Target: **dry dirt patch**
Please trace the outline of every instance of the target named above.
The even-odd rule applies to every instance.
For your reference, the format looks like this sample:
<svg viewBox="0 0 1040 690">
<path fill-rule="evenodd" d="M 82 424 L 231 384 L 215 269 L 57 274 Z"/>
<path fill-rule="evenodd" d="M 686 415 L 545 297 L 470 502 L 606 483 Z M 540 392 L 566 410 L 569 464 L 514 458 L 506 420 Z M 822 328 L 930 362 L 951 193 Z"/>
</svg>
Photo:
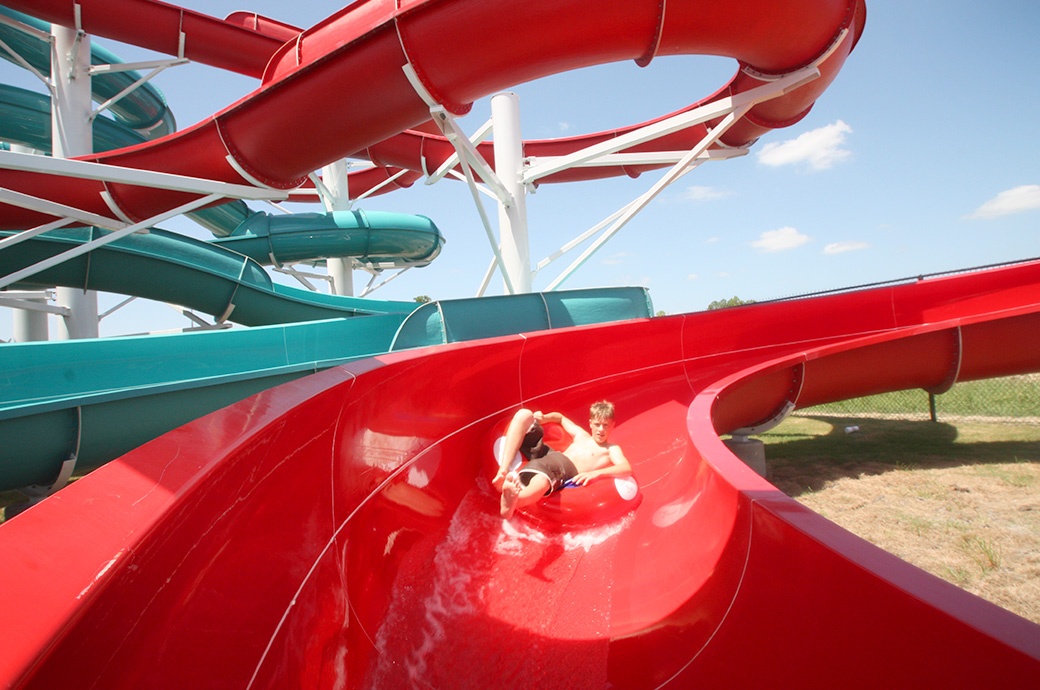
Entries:
<svg viewBox="0 0 1040 690">
<path fill-rule="evenodd" d="M 915 422 L 914 443 L 901 450 L 900 435 L 907 432 L 900 422 L 862 420 L 858 437 L 844 434 L 842 422 L 823 420 L 795 420 L 797 429 L 790 426 L 767 446 L 771 480 L 778 488 L 821 515 L 904 560 L 1026 618 L 1040 624 L 1040 440 L 1040 429 L 1014 430 L 1007 426 L 961 425 L 951 435 L 950 428 L 919 430 L 929 422 Z"/>
</svg>

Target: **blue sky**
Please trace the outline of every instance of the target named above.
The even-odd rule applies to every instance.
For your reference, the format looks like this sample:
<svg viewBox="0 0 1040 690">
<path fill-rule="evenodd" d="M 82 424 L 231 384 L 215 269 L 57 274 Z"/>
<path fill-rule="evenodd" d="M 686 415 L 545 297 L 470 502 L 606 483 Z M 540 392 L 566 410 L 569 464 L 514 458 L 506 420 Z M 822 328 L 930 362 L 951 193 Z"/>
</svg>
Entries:
<svg viewBox="0 0 1040 690">
<path fill-rule="evenodd" d="M 746 157 L 704 165 L 669 188 L 580 269 L 563 287 L 640 284 L 649 288 L 656 308 L 671 313 L 704 309 L 711 301 L 735 296 L 759 300 L 1040 256 L 1040 138 L 1036 133 L 1040 110 L 1039 4 L 1022 0 L 1000 2 L 869 0 L 866 33 L 839 76 L 802 122 L 764 137 Z M 646 69 L 627 63 L 591 68 L 517 86 L 525 139 L 572 135 L 647 120 L 700 99 L 726 82 L 736 67 L 732 61 L 710 57 L 657 59 Z M 422 184 L 360 204 L 364 208 L 424 214 L 435 220 L 448 240 L 443 252 L 431 267 L 411 270 L 373 295 L 388 299 L 469 297 L 475 294 L 492 255 L 467 187 L 447 180 L 431 187 Z M 660 173 L 640 177 L 542 187 L 527 199 L 533 261 L 541 259 L 651 187 Z M 195 65 L 165 71 L 155 82 L 164 92 L 183 128 L 236 100 L 255 86 L 250 80 Z M 181 4 L 219 16 L 244 8 L 302 26 L 312 25 L 341 6 L 335 2 L 286 3 L 280 0 L 193 0 Z M 187 325 L 162 306 L 138 304 L 103 321 L 102 334 Z M 487 119 L 491 107 L 485 99 L 460 123 L 471 132 Z M 535 289 L 543 288 L 578 252 L 536 277 Z M 16 67 L 0 63 L 0 80 L 26 84 Z M 180 219 L 163 227 L 202 237 L 209 234 Z M 126 47 L 96 39 L 128 61 L 145 56 Z M 0 317 L 0 338 L 10 338 L 10 318 Z M 494 278 L 491 293 L 502 292 L 501 279 Z"/>
</svg>

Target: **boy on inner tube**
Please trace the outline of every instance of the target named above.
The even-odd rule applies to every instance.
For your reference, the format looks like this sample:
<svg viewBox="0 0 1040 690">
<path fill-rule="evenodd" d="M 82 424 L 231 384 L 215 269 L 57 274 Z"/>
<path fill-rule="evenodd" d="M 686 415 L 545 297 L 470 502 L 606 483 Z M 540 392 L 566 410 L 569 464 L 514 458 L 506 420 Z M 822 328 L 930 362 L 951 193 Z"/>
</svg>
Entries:
<svg viewBox="0 0 1040 690">
<path fill-rule="evenodd" d="M 508 520 L 518 508 L 536 503 L 544 497 L 562 489 L 565 484 L 584 485 L 597 478 L 625 476 L 632 474 L 631 466 L 618 445 L 608 442 L 615 423 L 613 403 L 601 400 L 590 407 L 589 432 L 558 412 L 544 413 L 521 408 L 513 417 L 506 433 L 498 471 L 492 482 L 493 487 L 501 492 L 501 516 Z M 559 424 L 574 439 L 563 453 L 544 444 L 542 422 Z M 509 473 L 508 469 L 518 450 L 528 461 L 517 471 Z"/>
</svg>

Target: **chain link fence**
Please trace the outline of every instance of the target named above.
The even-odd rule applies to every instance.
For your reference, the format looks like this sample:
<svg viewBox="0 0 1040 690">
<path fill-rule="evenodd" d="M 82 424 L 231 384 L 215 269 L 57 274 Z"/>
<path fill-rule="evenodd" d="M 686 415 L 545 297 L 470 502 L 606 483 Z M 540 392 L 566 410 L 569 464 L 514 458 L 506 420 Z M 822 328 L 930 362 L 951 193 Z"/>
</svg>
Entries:
<svg viewBox="0 0 1040 690">
<path fill-rule="evenodd" d="M 954 422 L 959 420 L 1005 422 L 1020 424 L 1040 424 L 1040 374 L 1024 375 L 959 383 L 942 395 L 932 395 L 921 389 L 906 390 L 857 398 L 798 410 L 795 414 L 803 416 L 835 416 Z"/>
</svg>

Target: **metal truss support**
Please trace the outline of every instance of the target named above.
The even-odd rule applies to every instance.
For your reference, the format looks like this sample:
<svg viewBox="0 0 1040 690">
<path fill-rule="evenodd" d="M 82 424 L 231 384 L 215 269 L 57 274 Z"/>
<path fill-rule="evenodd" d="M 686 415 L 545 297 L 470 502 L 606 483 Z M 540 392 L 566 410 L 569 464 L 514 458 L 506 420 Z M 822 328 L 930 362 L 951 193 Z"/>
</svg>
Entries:
<svg viewBox="0 0 1040 690">
<path fill-rule="evenodd" d="M 187 332 L 217 330 L 223 330 L 232 327 L 226 321 L 218 322 L 210 322 L 200 317 L 191 310 L 181 306 L 167 303 L 166 306 L 172 309 L 185 318 L 192 322 L 196 326 L 178 329 L 178 332 Z"/>
<path fill-rule="evenodd" d="M 0 288 L 8 286 L 44 270 L 91 251 L 96 248 L 108 244 L 128 235 L 145 230 L 155 224 L 199 208 L 220 199 L 220 195 L 213 194 L 190 202 L 136 224 L 126 226 L 119 230 L 111 232 L 89 242 L 66 251 L 0 278 Z"/>
<path fill-rule="evenodd" d="M 89 70 L 90 75 L 112 73 L 146 69 L 150 71 L 112 97 L 100 104 L 90 113 L 91 122 L 100 114 L 128 95 L 142 86 L 166 69 L 183 64 L 188 64 L 189 60 L 185 58 L 178 59 L 116 64 L 92 65 Z"/>
<path fill-rule="evenodd" d="M 819 77 L 819 70 L 813 66 L 780 77 L 773 81 L 733 96 L 723 98 L 632 131 L 612 139 L 563 156 L 533 160 L 523 174 L 524 184 L 531 184 L 547 176 L 575 167 L 624 164 L 636 165 L 659 164 L 662 160 L 674 156 L 677 152 L 653 152 L 646 154 L 617 154 L 627 148 L 652 141 L 684 129 L 726 116 L 737 111 L 745 112 L 758 103 L 778 97 Z"/>
<path fill-rule="evenodd" d="M 494 126 L 494 116 L 490 128 L 486 125 L 474 140 L 466 136 L 459 127 L 452 115 L 434 99 L 419 79 L 411 64 L 406 64 L 402 69 L 417 93 L 429 106 L 432 119 L 455 149 L 459 164 L 468 185 L 497 264 L 502 274 L 506 292 L 511 295 L 518 291 L 513 279 L 513 275 L 500 249 L 501 243 L 496 239 L 486 212 L 479 198 L 474 172 L 493 193 L 501 209 L 507 209 L 517 204 L 512 187 L 504 185 L 496 173 L 477 150 L 474 144 L 485 136 Z M 520 277 L 520 283 L 530 285 L 530 271 L 528 267 L 525 276 Z M 513 216 L 522 215 L 526 224 L 526 213 L 518 214 L 514 209 Z M 443 165 L 437 172 L 443 176 L 445 169 Z M 516 121 L 518 127 L 519 119 L 517 114 Z M 526 238 L 526 227 L 523 232 Z"/>
<path fill-rule="evenodd" d="M 330 263 L 328 275 L 312 272 L 302 271 L 295 267 L 297 264 L 281 266 L 274 265 L 272 270 L 294 278 L 307 289 L 315 293 L 319 289 L 309 280 L 312 279 L 327 282 L 331 289 L 332 294 L 353 295 L 352 284 L 352 279 L 350 279 L 351 289 L 349 293 L 339 291 L 336 282 L 338 278 L 333 272 L 331 263 L 334 259 L 330 258 L 325 260 Z M 354 267 L 351 259 L 337 259 L 347 264 L 348 276 Z"/>
<path fill-rule="evenodd" d="M 0 288 L 10 285 L 35 273 L 135 232 L 143 232 L 153 225 L 224 198 L 260 200 L 284 200 L 289 196 L 286 191 L 220 182 L 198 178 L 139 170 L 75 160 L 58 159 L 13 152 L 0 152 L 0 168 L 29 171 L 59 176 L 74 177 L 179 191 L 200 195 L 195 200 L 137 223 L 127 223 L 9 190 L 0 189 L 0 202 L 26 208 L 63 218 L 0 240 L 0 249 L 71 222 L 94 226 L 113 231 L 80 246 L 16 272 L 0 278 Z"/>
<path fill-rule="evenodd" d="M 628 205 L 617 214 L 615 219 L 597 240 L 584 251 L 571 265 L 549 284 L 547 291 L 553 291 L 564 282 L 609 240 L 613 237 L 640 211 L 644 208 L 667 187 L 708 159 L 702 156 L 712 144 L 716 143 L 719 137 L 752 107 L 746 106 L 739 110 L 733 111 L 726 115 L 720 123 L 646 192 Z"/>
<path fill-rule="evenodd" d="M 289 192 L 265 187 L 259 188 L 255 186 L 229 183 L 181 175 L 143 170 L 77 160 L 66 160 L 13 152 L 0 152 L 0 168 L 102 181 L 123 184 L 145 186 L 161 189 L 199 194 L 216 194 L 229 198 L 263 201 L 283 201 L 289 198 Z M 112 220 L 102 221 L 111 224 Z"/>
<path fill-rule="evenodd" d="M 451 115 L 435 101 L 416 76 L 409 64 L 403 69 L 417 92 L 429 105 L 433 120 L 456 149 L 456 154 L 428 177 L 427 184 L 431 184 L 452 173 L 452 167 L 459 166 L 468 184 L 495 258 L 479 286 L 478 294 L 484 294 L 496 265 L 502 274 L 507 293 L 530 292 L 535 274 L 598 234 L 598 238 L 547 287 L 554 291 L 637 214 L 670 185 L 705 162 L 746 155 L 748 150 L 727 148 L 718 142 L 722 134 L 756 104 L 778 97 L 819 77 L 820 73 L 815 65 L 775 78 L 753 89 L 703 105 L 564 156 L 538 159 L 524 159 L 519 144 L 519 110 L 513 94 L 499 94 L 492 98 L 492 119 L 470 138 L 464 135 Z M 531 271 L 524 196 L 542 178 L 576 167 L 668 164 L 673 165 L 650 189 L 598 224 L 541 261 Z M 655 151 L 625 154 L 624 150 L 709 121 L 718 121 L 699 142 L 687 151 Z M 497 241 L 478 194 L 477 176 L 499 203 L 500 233 Z M 495 134 L 495 167 L 493 171 L 476 149 L 475 143 L 484 139 L 493 130 Z M 496 99 L 500 99 L 499 114 L 496 118 Z"/>
<path fill-rule="evenodd" d="M 413 267 L 407 266 L 388 276 L 384 277 L 381 270 L 373 269 L 365 267 L 359 269 L 370 273 L 370 279 L 368 283 L 358 296 L 365 297 L 399 277 Z M 383 279 L 377 283 L 376 280 L 382 277 Z"/>
</svg>

